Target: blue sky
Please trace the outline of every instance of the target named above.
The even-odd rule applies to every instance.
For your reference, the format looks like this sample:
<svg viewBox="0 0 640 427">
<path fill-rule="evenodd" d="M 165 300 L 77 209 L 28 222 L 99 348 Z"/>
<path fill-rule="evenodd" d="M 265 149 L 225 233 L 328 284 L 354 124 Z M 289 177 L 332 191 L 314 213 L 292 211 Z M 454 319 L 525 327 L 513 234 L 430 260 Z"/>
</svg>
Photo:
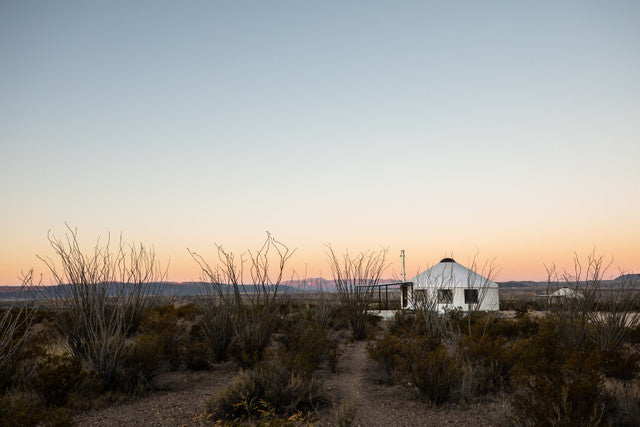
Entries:
<svg viewBox="0 0 640 427">
<path fill-rule="evenodd" d="M 623 268 L 639 270 L 640 145 L 640 2 L 529 2 L 85 2 L 3 1 L 0 6 L 0 193 L 4 202 L 0 225 L 0 282 L 10 283 L 21 269 L 37 264 L 34 254 L 47 252 L 46 231 L 64 232 L 64 221 L 76 226 L 89 241 L 109 231 L 154 244 L 172 263 L 171 278 L 188 281 L 198 274 L 185 249 L 209 250 L 213 241 L 237 248 L 255 247 L 267 229 L 299 250 L 292 267 L 322 274 L 322 242 L 355 249 L 383 246 L 407 249 L 407 262 L 414 268 L 436 262 L 445 251 L 466 258 L 477 250 L 503 265 L 503 280 L 543 275 L 542 263 L 569 258 L 572 251 L 600 250 L 617 258 Z"/>
</svg>

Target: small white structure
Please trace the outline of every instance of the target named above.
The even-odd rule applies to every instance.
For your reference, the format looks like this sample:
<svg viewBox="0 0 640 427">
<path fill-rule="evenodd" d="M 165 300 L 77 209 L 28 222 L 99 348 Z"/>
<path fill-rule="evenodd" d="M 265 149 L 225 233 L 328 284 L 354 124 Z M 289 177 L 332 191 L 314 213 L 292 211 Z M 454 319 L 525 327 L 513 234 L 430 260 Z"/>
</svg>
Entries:
<svg viewBox="0 0 640 427">
<path fill-rule="evenodd" d="M 489 279 L 467 268 L 456 262 L 451 258 L 445 258 L 437 264 L 411 279 L 411 285 L 404 286 L 402 290 L 402 302 L 403 308 L 413 309 L 422 307 L 434 310 L 441 313 L 451 310 L 458 309 L 465 311 L 499 311 L 499 303 L 498 285 Z"/>
<path fill-rule="evenodd" d="M 567 287 L 563 287 L 550 294 L 548 298 L 557 299 L 579 299 L 583 298 L 583 295 L 577 291 Z"/>
</svg>

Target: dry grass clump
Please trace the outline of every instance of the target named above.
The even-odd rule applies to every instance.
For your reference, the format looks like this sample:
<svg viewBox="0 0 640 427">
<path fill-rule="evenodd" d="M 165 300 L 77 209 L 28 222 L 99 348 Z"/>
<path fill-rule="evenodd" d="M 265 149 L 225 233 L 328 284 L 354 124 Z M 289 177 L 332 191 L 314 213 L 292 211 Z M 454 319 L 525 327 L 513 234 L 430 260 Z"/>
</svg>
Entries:
<svg viewBox="0 0 640 427">
<path fill-rule="evenodd" d="M 231 422 L 253 422 L 257 420 L 270 421 L 279 420 L 300 421 L 312 419 L 314 411 L 322 404 L 326 403 L 326 399 L 322 385 L 318 380 L 300 375 L 277 363 L 255 365 L 252 369 L 243 371 L 235 378 L 232 385 L 217 394 L 207 402 L 207 409 L 211 417 L 215 420 Z"/>
</svg>

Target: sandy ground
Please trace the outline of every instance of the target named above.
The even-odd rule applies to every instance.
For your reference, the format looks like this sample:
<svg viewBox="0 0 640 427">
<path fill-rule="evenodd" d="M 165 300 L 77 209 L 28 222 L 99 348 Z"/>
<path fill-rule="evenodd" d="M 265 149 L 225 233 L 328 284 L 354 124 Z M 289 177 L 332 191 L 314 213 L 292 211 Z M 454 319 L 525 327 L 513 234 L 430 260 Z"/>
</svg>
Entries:
<svg viewBox="0 0 640 427">
<path fill-rule="evenodd" d="M 489 398 L 483 401 L 446 405 L 439 407 L 423 402 L 401 386 L 384 384 L 376 376 L 374 368 L 367 355 L 365 342 L 346 343 L 337 372 L 321 371 L 318 375 L 324 379 L 327 392 L 332 404 L 319 410 L 317 425 L 334 425 L 336 409 L 344 401 L 357 401 L 358 413 L 355 424 L 362 426 L 401 426 L 434 425 L 486 426 L 500 424 L 500 417 L 504 412 L 504 404 L 498 398 Z M 80 414 L 76 419 L 80 426 L 131 426 L 135 425 L 160 426 L 199 425 L 198 416 L 204 412 L 206 400 L 217 391 L 230 384 L 237 370 L 230 362 L 216 366 L 212 371 L 194 372 L 185 371 L 165 373 L 159 376 L 156 381 L 157 390 L 130 403 L 121 404 Z"/>
</svg>

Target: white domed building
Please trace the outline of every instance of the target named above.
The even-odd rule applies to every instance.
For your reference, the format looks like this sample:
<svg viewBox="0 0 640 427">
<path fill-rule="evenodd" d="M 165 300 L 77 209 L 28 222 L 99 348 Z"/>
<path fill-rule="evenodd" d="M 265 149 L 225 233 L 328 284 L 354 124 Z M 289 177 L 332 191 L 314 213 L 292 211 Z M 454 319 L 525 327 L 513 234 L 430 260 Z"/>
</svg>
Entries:
<svg viewBox="0 0 640 427">
<path fill-rule="evenodd" d="M 424 308 L 443 313 L 447 311 L 458 309 L 466 312 L 471 311 L 499 311 L 499 302 L 498 285 L 489 279 L 461 265 L 451 258 L 444 258 L 437 264 L 416 276 L 402 286 L 402 308 L 411 309 Z"/>
</svg>

